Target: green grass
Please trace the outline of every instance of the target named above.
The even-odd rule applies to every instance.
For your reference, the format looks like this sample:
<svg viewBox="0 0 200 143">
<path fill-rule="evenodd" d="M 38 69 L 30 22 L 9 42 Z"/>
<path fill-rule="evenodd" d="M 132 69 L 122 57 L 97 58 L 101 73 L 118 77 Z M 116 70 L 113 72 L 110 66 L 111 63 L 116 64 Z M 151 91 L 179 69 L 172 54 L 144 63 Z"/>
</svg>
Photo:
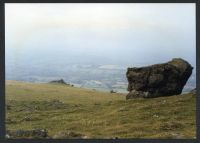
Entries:
<svg viewBox="0 0 200 143">
<path fill-rule="evenodd" d="M 26 130 L 40 128 L 47 129 L 50 137 L 55 138 L 70 138 L 71 133 L 72 134 L 77 137 L 94 138 L 130 138 L 196 138 L 196 119 L 195 121 L 196 103 L 195 97 L 189 94 L 176 96 L 147 99 L 143 99 L 125 100 L 125 94 L 102 92 L 87 89 L 72 87 L 66 85 L 52 84 L 39 84 L 11 81 L 6 81 L 6 104 L 7 108 L 6 115 L 6 130 L 16 130 L 21 129 Z"/>
</svg>

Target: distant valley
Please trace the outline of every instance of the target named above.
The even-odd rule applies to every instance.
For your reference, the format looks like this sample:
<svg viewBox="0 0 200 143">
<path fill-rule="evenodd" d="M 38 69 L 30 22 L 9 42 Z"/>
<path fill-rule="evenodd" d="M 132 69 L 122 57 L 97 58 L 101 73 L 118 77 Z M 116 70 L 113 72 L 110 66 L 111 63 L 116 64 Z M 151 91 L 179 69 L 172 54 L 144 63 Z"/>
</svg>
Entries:
<svg viewBox="0 0 200 143">
<path fill-rule="evenodd" d="M 27 67 L 23 65 L 13 65 L 15 64 L 7 66 L 6 71 L 6 79 L 9 80 L 16 80 L 23 81 L 40 83 L 52 81 L 53 80 L 64 79 L 66 83 L 72 84 L 76 87 L 80 87 L 104 91 L 110 91 L 112 90 L 116 92 L 123 93 L 127 93 L 127 87 L 128 83 L 126 77 L 126 73 L 128 65 L 123 66 L 119 65 L 109 64 L 110 65 L 103 64 L 105 65 L 97 64 L 67 64 L 59 65 L 53 64 L 49 66 L 45 66 L 41 64 L 34 65 Z M 191 90 L 196 87 L 196 73 L 194 68 L 193 73 L 193 74 L 192 74 L 185 87 L 184 88 L 183 92 L 187 92 Z M 143 66 L 146 64 L 137 64 L 133 66 Z"/>
</svg>

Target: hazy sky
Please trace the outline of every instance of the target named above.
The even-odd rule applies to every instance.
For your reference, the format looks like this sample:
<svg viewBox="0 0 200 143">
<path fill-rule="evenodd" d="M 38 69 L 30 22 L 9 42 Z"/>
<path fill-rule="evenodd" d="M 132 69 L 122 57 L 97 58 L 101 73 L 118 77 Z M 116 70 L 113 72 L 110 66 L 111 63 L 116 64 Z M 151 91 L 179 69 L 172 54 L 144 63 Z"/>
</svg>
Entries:
<svg viewBox="0 0 200 143">
<path fill-rule="evenodd" d="M 25 60 L 38 61 L 45 59 L 60 59 L 57 57 L 65 57 L 64 60 L 77 60 L 81 61 L 88 58 L 94 62 L 96 57 L 100 61 L 106 60 L 110 63 L 116 64 L 119 63 L 131 64 L 138 63 L 151 63 L 164 62 L 169 60 L 172 58 L 180 57 L 186 59 L 194 66 L 196 57 L 195 56 L 196 47 L 195 32 L 195 4 L 6 4 L 5 10 L 6 34 L 6 57 L 11 57 L 15 60 L 20 62 Z"/>
</svg>

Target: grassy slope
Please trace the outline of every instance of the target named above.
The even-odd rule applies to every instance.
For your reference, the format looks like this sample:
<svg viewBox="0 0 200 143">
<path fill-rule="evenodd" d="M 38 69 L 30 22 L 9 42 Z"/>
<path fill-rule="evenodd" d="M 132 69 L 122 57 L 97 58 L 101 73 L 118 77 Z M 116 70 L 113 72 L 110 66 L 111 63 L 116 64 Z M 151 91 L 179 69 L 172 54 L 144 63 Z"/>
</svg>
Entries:
<svg viewBox="0 0 200 143">
<path fill-rule="evenodd" d="M 42 84 L 38 84 L 10 81 L 6 81 L 6 102 L 10 109 L 6 112 L 6 128 L 10 130 L 23 129 L 43 128 L 47 129 L 50 136 L 59 138 L 63 137 L 63 133 L 70 131 L 79 134 L 81 134 L 90 138 L 111 138 L 115 137 L 124 138 L 195 138 L 196 125 L 195 122 L 195 97 L 191 95 L 166 97 L 150 99 L 145 99 L 125 100 L 125 95 L 116 93 L 112 94 L 104 92 L 100 92 L 96 91 L 62 85 Z M 58 103 L 52 100 L 60 100 Z"/>
</svg>

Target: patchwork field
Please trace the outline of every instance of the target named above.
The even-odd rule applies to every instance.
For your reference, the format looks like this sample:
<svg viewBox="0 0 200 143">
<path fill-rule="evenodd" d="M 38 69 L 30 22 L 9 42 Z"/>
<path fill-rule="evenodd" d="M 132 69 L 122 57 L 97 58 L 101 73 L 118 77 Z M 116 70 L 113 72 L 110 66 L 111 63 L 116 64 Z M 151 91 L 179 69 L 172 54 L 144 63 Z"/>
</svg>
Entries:
<svg viewBox="0 0 200 143">
<path fill-rule="evenodd" d="M 172 138 L 196 138 L 196 103 L 195 96 L 191 94 L 187 94 L 168 97 L 164 97 L 147 99 L 143 99 L 125 100 L 125 94 L 104 92 L 74 87 L 68 85 L 54 84 L 41 84 L 12 81 L 6 81 L 6 128 L 7 132 L 13 132 L 18 130 L 22 130 L 45 129 L 48 133 L 48 138 L 93 138 L 97 139 L 106 138 Z M 36 138 L 26 134 L 19 136 L 13 138 Z"/>
</svg>

